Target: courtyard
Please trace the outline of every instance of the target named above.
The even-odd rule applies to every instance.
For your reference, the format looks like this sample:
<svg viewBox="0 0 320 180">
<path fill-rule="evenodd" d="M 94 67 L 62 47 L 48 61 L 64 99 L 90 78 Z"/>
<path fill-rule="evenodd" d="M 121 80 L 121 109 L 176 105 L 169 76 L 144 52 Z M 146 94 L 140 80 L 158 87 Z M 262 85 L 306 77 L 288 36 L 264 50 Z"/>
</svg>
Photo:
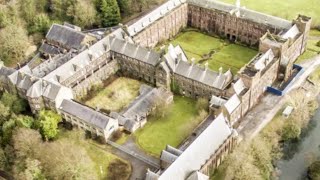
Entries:
<svg viewBox="0 0 320 180">
<path fill-rule="evenodd" d="M 149 117 L 146 125 L 141 129 L 137 131 L 134 135 L 136 139 L 136 142 L 142 150 L 158 158 L 163 149 L 165 149 L 166 145 L 170 145 L 174 147 L 178 147 L 193 131 L 205 118 L 208 113 L 204 111 L 200 111 L 200 114 L 196 106 L 196 100 L 180 96 L 174 96 L 174 101 L 172 105 L 167 108 L 168 112 L 162 117 Z"/>
<path fill-rule="evenodd" d="M 180 45 L 183 49 L 187 56 L 189 60 L 195 57 L 195 61 L 203 66 L 207 62 L 211 70 L 218 71 L 221 66 L 224 71 L 231 70 L 233 74 L 235 74 L 257 54 L 257 50 L 252 49 L 248 47 L 236 44 L 231 43 L 228 41 L 207 35 L 188 28 L 185 32 L 181 32 L 175 39 L 166 43 L 166 46 L 171 43 L 175 46 Z"/>
<path fill-rule="evenodd" d="M 82 101 L 85 104 L 91 107 L 95 108 L 97 107 L 103 111 L 107 111 L 108 112 L 113 111 L 118 112 L 129 105 L 139 94 L 139 90 L 142 83 L 136 80 L 128 78 L 123 77 L 119 77 L 113 81 L 109 84 L 102 85 L 97 87 L 92 91 L 91 91 L 89 96 Z"/>
</svg>

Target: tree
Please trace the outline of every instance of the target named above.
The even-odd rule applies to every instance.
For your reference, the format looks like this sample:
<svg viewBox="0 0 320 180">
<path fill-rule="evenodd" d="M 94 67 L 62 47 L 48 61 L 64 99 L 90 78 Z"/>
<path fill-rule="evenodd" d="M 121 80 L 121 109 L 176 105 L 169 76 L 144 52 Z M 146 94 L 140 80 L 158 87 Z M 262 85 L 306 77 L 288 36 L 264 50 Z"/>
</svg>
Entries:
<svg viewBox="0 0 320 180">
<path fill-rule="evenodd" d="M 0 125 L 2 125 L 4 121 L 6 121 L 10 114 L 10 109 L 6 106 L 0 101 Z"/>
<path fill-rule="evenodd" d="M 36 15 L 33 20 L 32 24 L 30 25 L 29 32 L 32 33 L 41 32 L 39 33 L 45 34 L 47 32 L 51 25 L 51 21 L 48 15 L 43 13 Z"/>
<path fill-rule="evenodd" d="M 32 128 L 33 126 L 34 121 L 33 117 L 29 116 L 22 115 L 18 115 L 15 119 L 15 121 L 17 125 L 17 126 L 27 128 Z"/>
<path fill-rule="evenodd" d="M 117 0 L 117 4 L 118 3 L 121 14 L 128 15 L 130 15 L 133 11 L 134 10 L 132 6 L 132 0 Z"/>
<path fill-rule="evenodd" d="M 120 10 L 116 0 L 100 0 L 97 2 L 99 6 L 100 5 L 98 13 L 99 11 L 100 13 L 101 25 L 105 27 L 113 26 L 118 24 L 120 22 L 121 18 L 120 14 Z"/>
<path fill-rule="evenodd" d="M 285 141 L 289 141 L 294 140 L 299 138 L 301 133 L 301 127 L 298 126 L 295 122 L 291 121 L 289 122 L 288 122 L 284 125 L 282 135 L 282 140 Z"/>
<path fill-rule="evenodd" d="M 6 92 L 2 95 L 1 99 L 2 103 L 7 107 L 9 107 L 10 110 L 16 114 L 20 114 L 22 112 L 26 111 L 28 105 L 26 101 L 23 99 L 14 94 L 11 94 Z"/>
<path fill-rule="evenodd" d="M 18 173 L 18 177 L 17 175 L 16 179 L 36 180 L 42 180 L 46 179 L 42 169 L 41 162 L 35 159 L 27 158 L 25 161 L 25 167 L 22 172 Z"/>
<path fill-rule="evenodd" d="M 85 0 L 79 0 L 77 4 L 75 6 L 73 17 L 73 23 L 83 28 L 85 27 L 89 27 L 93 26 L 96 22 L 96 15 L 97 13 L 95 9 L 94 5 L 91 1 Z"/>
<path fill-rule="evenodd" d="M 309 176 L 311 180 L 319 180 L 320 178 L 320 161 L 316 161 L 310 165 L 308 169 L 308 176 Z"/>
<path fill-rule="evenodd" d="M 57 136 L 58 132 L 58 123 L 62 120 L 60 115 L 57 114 L 52 111 L 46 111 L 44 110 L 39 113 L 38 120 L 40 131 L 40 132 L 45 140 L 50 140 L 54 139 Z"/>
<path fill-rule="evenodd" d="M 1 142 L 3 146 L 7 145 L 9 142 L 11 138 L 12 134 L 13 131 L 16 126 L 15 120 L 12 118 L 9 120 L 4 122 L 4 123 L 1 130 L 2 130 L 2 140 Z"/>
<path fill-rule="evenodd" d="M 26 30 L 20 25 L 11 24 L 9 25 L 8 25 L 4 28 L 0 30 L 0 59 L 4 61 L 5 65 L 11 65 L 22 60 L 24 57 L 25 59 L 25 54 L 28 48 L 31 44 L 29 41 Z"/>
</svg>

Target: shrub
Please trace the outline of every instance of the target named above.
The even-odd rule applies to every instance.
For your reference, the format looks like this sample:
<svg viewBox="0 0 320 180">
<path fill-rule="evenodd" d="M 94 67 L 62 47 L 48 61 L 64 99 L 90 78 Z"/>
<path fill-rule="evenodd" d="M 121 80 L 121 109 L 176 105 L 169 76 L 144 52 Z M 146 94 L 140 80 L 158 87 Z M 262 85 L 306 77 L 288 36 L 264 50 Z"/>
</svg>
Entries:
<svg viewBox="0 0 320 180">
<path fill-rule="evenodd" d="M 282 135 L 282 140 L 286 142 L 288 141 L 292 141 L 293 140 L 298 139 L 301 133 L 301 129 L 295 122 L 291 121 L 287 123 L 286 123 L 283 128 Z"/>
<path fill-rule="evenodd" d="M 311 180 L 319 180 L 320 178 L 320 161 L 316 161 L 310 165 L 308 169 L 308 175 Z"/>
</svg>

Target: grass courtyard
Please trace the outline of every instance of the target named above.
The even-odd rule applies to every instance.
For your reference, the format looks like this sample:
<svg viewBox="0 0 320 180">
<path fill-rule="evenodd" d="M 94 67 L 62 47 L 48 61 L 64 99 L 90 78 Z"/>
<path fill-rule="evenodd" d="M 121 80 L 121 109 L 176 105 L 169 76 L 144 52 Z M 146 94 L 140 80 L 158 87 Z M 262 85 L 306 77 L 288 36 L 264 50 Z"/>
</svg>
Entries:
<svg viewBox="0 0 320 180">
<path fill-rule="evenodd" d="M 203 119 L 206 114 L 202 115 L 198 115 L 198 111 L 196 107 L 196 101 L 189 98 L 184 97 L 180 96 L 174 96 L 174 102 L 171 107 L 168 108 L 169 112 L 165 117 L 159 119 L 152 117 L 149 118 L 147 124 L 141 129 L 136 132 L 135 135 L 137 143 L 143 150 L 154 156 L 159 157 L 160 153 L 164 149 L 166 145 L 170 145 L 176 147 L 186 138 L 190 135 L 194 129 Z"/>
<path fill-rule="evenodd" d="M 218 71 L 221 66 L 225 72 L 230 68 L 234 75 L 238 71 L 256 55 L 257 51 L 244 46 L 229 43 L 228 41 L 217 38 L 210 36 L 204 34 L 196 31 L 188 31 L 180 33 L 173 41 L 167 43 L 167 44 L 172 43 L 174 46 L 179 45 L 183 48 L 189 60 L 191 60 L 191 58 L 195 58 L 197 62 L 203 65 L 208 62 L 210 70 Z"/>
<path fill-rule="evenodd" d="M 98 107 L 103 110 L 112 111 L 116 111 L 116 112 L 120 111 L 133 101 L 139 94 L 139 90 L 142 83 L 136 80 L 131 79 L 123 77 L 120 77 L 115 80 L 110 84 L 106 86 L 102 86 L 97 88 L 94 91 L 90 93 L 90 97 L 84 100 L 84 103 L 89 106 L 94 108 Z"/>
<path fill-rule="evenodd" d="M 265 0 L 242 0 L 241 2 L 241 6 L 245 6 L 246 8 L 251 9 L 265 13 L 275 16 L 281 17 L 290 20 L 295 19 L 298 15 L 299 14 L 310 16 L 313 18 L 313 25 L 319 25 L 320 23 L 320 9 L 319 0 Z M 228 3 L 235 4 L 235 0 L 219 0 Z"/>
<path fill-rule="evenodd" d="M 94 141 L 89 139 L 85 139 L 84 134 L 82 131 L 78 131 L 74 130 L 70 131 L 62 128 L 59 132 L 59 138 L 61 139 L 65 139 L 78 145 L 85 148 L 90 158 L 91 158 L 95 165 L 94 169 L 96 170 L 96 173 L 99 179 L 111 179 L 115 176 L 118 175 L 118 179 L 124 180 L 128 179 L 131 173 L 131 166 L 125 161 L 112 154 L 107 152 L 107 151 L 100 149 L 104 147 L 98 144 L 98 143 Z M 119 171 L 112 170 L 116 167 L 110 167 L 115 165 L 116 162 L 118 167 L 120 165 L 122 169 Z"/>
</svg>

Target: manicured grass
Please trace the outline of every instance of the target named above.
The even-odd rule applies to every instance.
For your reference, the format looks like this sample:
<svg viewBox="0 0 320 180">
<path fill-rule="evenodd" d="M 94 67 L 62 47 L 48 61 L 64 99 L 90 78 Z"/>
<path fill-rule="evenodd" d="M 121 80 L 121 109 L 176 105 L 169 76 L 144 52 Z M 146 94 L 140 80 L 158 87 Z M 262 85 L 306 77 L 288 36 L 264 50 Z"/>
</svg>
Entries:
<svg viewBox="0 0 320 180">
<path fill-rule="evenodd" d="M 135 135 L 137 140 L 138 145 L 147 152 L 154 156 L 159 157 L 160 153 L 164 149 L 166 145 L 170 145 L 176 147 L 186 138 L 191 134 L 194 129 L 203 119 L 198 117 L 198 112 L 195 105 L 196 101 L 189 98 L 178 96 L 174 96 L 174 102 L 170 108 L 168 108 L 169 112 L 168 115 L 162 118 L 158 119 L 151 117 L 148 119 L 148 123 L 141 129 L 137 131 Z"/>
<path fill-rule="evenodd" d="M 320 11 L 319 0 L 242 0 L 241 2 L 241 6 L 245 6 L 246 8 L 251 9 L 265 13 L 275 16 L 281 17 L 290 20 L 295 19 L 298 15 L 299 14 L 310 16 L 313 18 L 313 25 L 319 25 L 320 23 Z M 235 3 L 235 0 L 219 0 L 221 1 L 233 4 Z"/>
<path fill-rule="evenodd" d="M 320 30 L 312 29 L 309 34 L 311 36 L 315 36 L 320 37 Z"/>
<path fill-rule="evenodd" d="M 100 180 L 101 179 L 107 179 L 105 178 L 113 172 L 108 172 L 109 165 L 113 162 L 117 162 L 117 160 L 119 160 L 127 167 L 122 169 L 123 174 L 128 178 L 124 178 L 124 179 L 128 179 L 131 173 L 131 166 L 125 161 L 110 153 L 106 152 L 106 151 L 99 148 L 100 147 L 98 146 L 103 147 L 94 141 L 93 140 L 85 139 L 83 133 L 79 131 L 74 130 L 70 131 L 64 129 L 60 129 L 59 136 L 60 139 L 66 139 L 69 141 L 79 145 L 85 148 L 89 156 L 95 164 L 96 175 L 97 174 Z"/>
<path fill-rule="evenodd" d="M 139 90 L 142 83 L 136 80 L 131 79 L 122 77 L 120 77 L 114 81 L 109 85 L 106 87 L 101 88 L 96 92 L 93 93 L 96 94 L 92 98 L 85 102 L 86 105 L 93 107 L 98 107 L 105 110 L 112 111 L 120 111 L 124 108 L 131 102 L 139 95 Z"/>
<path fill-rule="evenodd" d="M 312 51 L 308 50 L 306 50 L 297 60 L 295 63 L 299 64 L 302 63 L 307 60 L 317 55 L 317 52 Z"/>
<path fill-rule="evenodd" d="M 197 63 L 201 60 L 205 59 L 205 56 L 214 51 L 216 52 L 212 56 L 208 58 L 209 67 L 211 70 L 218 71 L 221 66 L 226 72 L 229 68 L 235 74 L 242 67 L 252 59 L 257 53 L 257 51 L 244 46 L 239 45 L 235 44 L 231 44 L 227 41 L 221 39 L 206 35 L 202 33 L 195 31 L 188 31 L 180 33 L 173 41 L 167 43 L 167 44 L 172 43 L 174 46 L 179 45 L 183 48 L 189 60 L 191 60 L 191 58 L 195 58 Z M 202 66 L 207 61 L 201 61 Z"/>
</svg>

